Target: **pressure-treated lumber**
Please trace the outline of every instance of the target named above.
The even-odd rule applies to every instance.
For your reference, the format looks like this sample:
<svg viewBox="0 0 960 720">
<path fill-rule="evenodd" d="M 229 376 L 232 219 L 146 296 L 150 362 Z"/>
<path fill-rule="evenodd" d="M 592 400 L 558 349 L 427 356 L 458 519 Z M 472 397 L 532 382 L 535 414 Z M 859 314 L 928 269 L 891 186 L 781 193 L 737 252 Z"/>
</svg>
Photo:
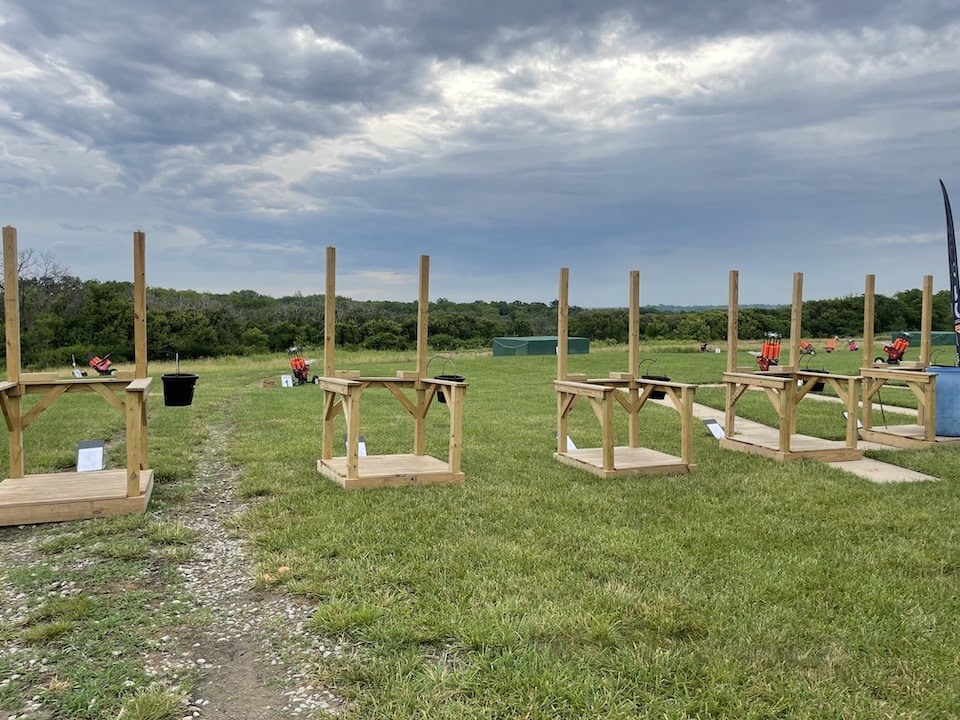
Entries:
<svg viewBox="0 0 960 720">
<path fill-rule="evenodd" d="M 396 377 L 363 377 L 356 371 L 338 372 L 335 367 L 335 335 L 336 331 L 335 294 L 335 248 L 327 247 L 324 376 L 317 380 L 323 395 L 323 404 L 321 457 L 317 463 L 318 472 L 346 489 L 364 489 L 424 484 L 448 484 L 465 482 L 465 476 L 461 469 L 463 410 L 467 384 L 453 380 L 427 377 L 429 312 L 429 256 L 420 256 L 418 304 L 416 371 L 397 371 Z M 360 455 L 361 418 L 361 401 L 367 389 L 385 389 L 413 418 L 412 453 L 387 455 Z M 447 461 L 426 455 L 426 423 L 429 410 L 441 390 L 449 416 Z M 334 456 L 335 421 L 342 414 L 346 427 L 346 453 L 342 456 Z"/>
<path fill-rule="evenodd" d="M 59 378 L 56 373 L 23 373 L 21 369 L 17 234 L 15 227 L 3 227 L 5 318 L 7 361 L 7 381 L 0 384 L 0 406 L 9 436 L 9 477 L 0 483 L 0 525 L 32 524 L 94 518 L 146 511 L 153 488 L 153 471 L 149 469 L 148 424 L 148 400 L 153 380 L 147 377 L 145 254 L 145 234 L 134 232 L 134 318 L 135 370 L 110 376 L 74 378 Z M 25 474 L 24 431 L 66 393 L 95 393 L 125 417 L 126 468 L 121 470 L 32 474 Z M 22 398 L 33 393 L 42 396 L 25 412 Z"/>
<path fill-rule="evenodd" d="M 902 361 L 896 365 L 878 364 L 874 362 L 875 275 L 867 274 L 865 282 L 864 309 L 864 340 L 863 363 L 860 373 L 863 377 L 863 420 L 859 434 L 862 439 L 901 448 L 919 449 L 940 446 L 960 446 L 960 437 L 936 436 L 936 374 L 925 372 L 930 363 L 932 327 L 933 276 L 923 276 L 920 351 L 919 361 Z M 879 401 L 881 389 L 888 383 L 902 385 L 910 389 L 917 401 L 917 422 L 899 425 L 876 425 L 875 405 Z"/>
<path fill-rule="evenodd" d="M 737 366 L 736 354 L 738 349 L 739 273 L 731 269 L 729 276 L 728 355 L 727 370 L 723 376 L 726 400 L 725 405 L 724 437 L 720 441 L 721 448 L 752 453 L 782 461 L 809 459 L 830 462 L 858 460 L 864 456 L 857 446 L 857 417 L 861 376 L 846 376 L 803 370 L 799 368 L 802 309 L 802 273 L 794 273 L 791 313 L 791 323 L 787 363 L 762 372 Z M 847 413 L 844 441 L 834 441 L 796 434 L 798 405 L 819 381 L 830 385 L 844 403 Z M 777 412 L 778 420 L 776 431 L 738 432 L 736 428 L 736 403 L 750 390 L 763 391 Z"/>
<path fill-rule="evenodd" d="M 558 313 L 557 377 L 553 384 L 557 394 L 557 449 L 554 455 L 555 460 L 605 478 L 657 474 L 661 475 L 690 473 L 696 470 L 693 458 L 693 413 L 694 385 L 639 377 L 639 270 L 630 271 L 628 353 L 630 372 L 611 372 L 608 378 L 589 379 L 584 375 L 568 373 L 569 269 L 564 267 L 560 271 Z M 678 457 L 641 446 L 639 413 L 655 392 L 662 393 L 679 413 L 681 426 L 681 453 Z M 569 414 L 581 400 L 590 404 L 601 426 L 601 447 L 573 449 L 568 444 Z M 628 419 L 628 446 L 615 446 L 616 411 L 618 407 L 626 411 Z"/>
</svg>

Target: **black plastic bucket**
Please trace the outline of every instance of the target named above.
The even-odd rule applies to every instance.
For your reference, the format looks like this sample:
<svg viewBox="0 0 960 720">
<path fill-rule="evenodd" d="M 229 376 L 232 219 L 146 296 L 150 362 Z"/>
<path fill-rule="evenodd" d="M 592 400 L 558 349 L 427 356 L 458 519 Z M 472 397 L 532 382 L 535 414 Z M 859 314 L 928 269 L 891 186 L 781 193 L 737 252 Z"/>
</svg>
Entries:
<svg viewBox="0 0 960 720">
<path fill-rule="evenodd" d="M 194 393 L 195 385 L 198 378 L 198 374 L 188 373 L 174 373 L 162 375 L 164 402 L 165 406 L 188 406 L 192 404 Z"/>
<path fill-rule="evenodd" d="M 466 376 L 449 374 L 434 375 L 434 379 L 458 382 L 464 382 Z M 446 404 L 446 399 L 444 393 L 443 387 L 438 387 L 437 392 L 437 396 L 438 402 Z"/>
<path fill-rule="evenodd" d="M 820 392 L 824 391 L 825 387 L 825 383 L 822 379 L 815 382 L 811 388 L 811 392 Z M 812 371 L 808 369 L 807 371 L 814 372 L 820 372 L 825 373 L 829 372 L 825 369 L 819 370 L 812 370 Z"/>
<path fill-rule="evenodd" d="M 667 376 L 653 375 L 641 375 L 642 379 L 659 381 L 664 382 L 669 382 L 671 378 Z M 650 399 L 661 399 L 665 398 L 666 392 L 662 390 L 653 390 L 650 394 Z"/>
</svg>

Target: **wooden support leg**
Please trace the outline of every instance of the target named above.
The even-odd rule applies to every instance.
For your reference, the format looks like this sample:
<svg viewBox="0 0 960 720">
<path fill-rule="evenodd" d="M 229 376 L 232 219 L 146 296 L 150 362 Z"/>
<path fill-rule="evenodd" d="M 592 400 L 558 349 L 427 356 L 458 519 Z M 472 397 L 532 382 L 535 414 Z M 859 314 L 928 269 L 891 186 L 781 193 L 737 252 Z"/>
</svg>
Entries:
<svg viewBox="0 0 960 720">
<path fill-rule="evenodd" d="M 13 422 L 13 426 L 10 430 L 9 437 L 9 478 L 24 478 L 24 448 L 23 431 L 21 423 L 22 405 L 22 397 L 18 395 L 9 398 L 9 412 Z"/>
<path fill-rule="evenodd" d="M 138 392 L 127 392 L 125 400 L 126 436 L 126 453 L 127 487 L 126 493 L 128 498 L 137 497 L 140 493 L 140 473 L 143 468 L 143 461 L 141 456 L 142 446 L 141 440 L 144 429 L 142 425 L 144 417 L 140 407 L 143 403 L 143 394 Z"/>
<path fill-rule="evenodd" d="M 414 416 L 414 445 L 413 454 L 417 456 L 423 456 L 426 452 L 426 441 L 425 437 L 426 431 L 427 393 L 426 388 L 421 387 L 416 390 L 416 402 Z"/>
<path fill-rule="evenodd" d="M 460 473 L 462 445 L 462 429 L 463 401 L 465 397 L 465 387 L 448 388 L 444 390 L 450 414 L 450 429 L 448 454 L 450 470 L 454 473 Z"/>
<path fill-rule="evenodd" d="M 359 446 L 360 424 L 360 392 L 350 392 L 343 396 L 343 409 L 345 416 L 347 428 L 347 480 L 353 480 L 359 479 Z"/>
<path fill-rule="evenodd" d="M 846 448 L 853 448 L 857 447 L 858 431 L 857 425 L 858 419 L 859 395 L 859 381 L 852 377 L 848 379 L 846 403 L 847 416 L 846 433 Z"/>
<path fill-rule="evenodd" d="M 922 419 L 918 420 L 924 429 L 924 439 L 928 442 L 934 442 L 936 438 L 936 413 L 935 392 L 937 375 L 934 373 L 930 375 L 930 381 L 924 385 L 923 392 L 923 412 Z"/>
<path fill-rule="evenodd" d="M 615 401 L 612 391 L 604 394 L 602 401 L 603 420 L 602 423 L 602 439 L 603 469 L 606 471 L 613 471 L 615 467 L 614 454 L 615 431 L 614 410 Z"/>
<path fill-rule="evenodd" d="M 694 389 L 691 387 L 683 387 L 681 391 L 681 460 L 684 464 L 690 466 L 693 462 L 693 429 L 692 425 L 694 397 Z"/>
<path fill-rule="evenodd" d="M 321 459 L 328 460 L 333 457 L 333 439 L 334 419 L 342 408 L 338 401 L 340 397 L 338 393 L 328 390 L 323 390 L 323 419 Z"/>
<path fill-rule="evenodd" d="M 628 408 L 628 439 L 629 447 L 634 448 L 640 447 L 639 432 L 639 389 L 636 387 L 630 387 L 628 391 L 629 399 Z"/>
</svg>

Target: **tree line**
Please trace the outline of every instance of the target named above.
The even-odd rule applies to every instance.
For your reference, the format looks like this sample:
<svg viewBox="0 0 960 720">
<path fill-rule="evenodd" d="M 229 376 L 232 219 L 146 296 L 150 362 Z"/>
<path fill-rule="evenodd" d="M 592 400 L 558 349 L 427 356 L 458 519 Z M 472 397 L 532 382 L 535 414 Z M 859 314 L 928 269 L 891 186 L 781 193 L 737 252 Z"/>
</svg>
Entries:
<svg viewBox="0 0 960 720">
<path fill-rule="evenodd" d="M 272 298 L 247 289 L 224 294 L 183 290 L 147 288 L 149 359 L 192 358 L 284 352 L 294 346 L 309 348 L 322 345 L 325 301 L 323 294 Z M 20 261 L 21 350 L 23 367 L 31 369 L 68 365 L 73 357 L 82 366 L 90 354 L 108 355 L 116 362 L 133 361 L 133 282 L 83 280 L 70 275 L 49 256 L 38 256 L 27 251 Z M 490 347 L 493 337 L 555 335 L 557 330 L 557 302 L 481 301 L 458 303 L 443 298 L 430 302 L 430 346 L 437 352 Z M 417 302 L 359 301 L 337 297 L 337 346 L 351 349 L 404 350 L 416 347 Z M 642 307 L 640 329 L 642 339 L 714 343 L 727 337 L 727 309 L 717 307 L 689 309 Z M 863 325 L 863 295 L 804 302 L 802 322 L 806 338 L 860 337 Z M 629 337 L 627 308 L 594 309 L 571 306 L 569 314 L 569 333 L 598 342 L 625 343 Z M 875 333 L 917 329 L 921 323 L 921 290 L 914 289 L 875 298 Z M 739 308 L 739 338 L 761 339 L 767 331 L 789 336 L 791 307 L 785 306 Z M 936 293 L 933 305 L 933 329 L 948 329 L 953 326 L 948 292 Z"/>
</svg>

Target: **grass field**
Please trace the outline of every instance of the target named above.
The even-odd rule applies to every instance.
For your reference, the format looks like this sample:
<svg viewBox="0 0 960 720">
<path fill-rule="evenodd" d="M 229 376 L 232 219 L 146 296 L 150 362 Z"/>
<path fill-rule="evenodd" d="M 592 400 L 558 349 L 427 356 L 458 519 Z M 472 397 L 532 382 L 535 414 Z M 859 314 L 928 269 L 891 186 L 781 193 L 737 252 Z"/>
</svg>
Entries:
<svg viewBox="0 0 960 720">
<path fill-rule="evenodd" d="M 312 386 L 279 388 L 286 357 L 209 361 L 182 368 L 201 374 L 192 407 L 163 408 L 158 388 L 151 402 L 151 459 L 158 478 L 153 504 L 173 504 L 189 492 L 191 474 L 211 427 L 229 428 L 229 460 L 242 469 L 241 491 L 262 499 L 241 521 L 261 571 L 279 589 L 315 602 L 310 631 L 357 649 L 323 666 L 321 681 L 349 700 L 349 718 L 904 718 L 960 717 L 960 491 L 960 449 L 878 452 L 874 456 L 940 477 L 940 482 L 879 486 L 815 462 L 782 463 L 722 450 L 705 430 L 695 432 L 695 475 L 602 480 L 555 462 L 556 397 L 551 384 L 557 370 L 554 357 L 495 358 L 479 354 L 456 356 L 456 369 L 469 383 L 464 416 L 463 485 L 347 492 L 319 476 L 321 391 Z M 27 431 L 28 472 L 71 468 L 77 440 L 122 434 L 121 419 L 83 396 L 47 412 Z M 388 392 L 365 393 L 362 429 L 372 455 L 411 451 L 412 423 Z M 654 370 L 680 382 L 718 383 L 727 355 L 644 348 Z M 131 518 L 71 524 L 81 537 L 91 526 L 144 546 L 178 547 L 187 540 Z M 643 445 L 678 454 L 680 421 L 667 409 L 653 406 L 640 415 Z M 380 376 L 415 367 L 413 354 L 338 354 L 338 367 Z M 831 403 L 801 403 L 800 432 L 842 439 L 844 419 Z M 607 348 L 569 359 L 570 370 L 596 377 L 628 369 L 625 348 Z M 574 413 L 569 434 L 580 447 L 600 444 L 599 424 L 586 406 Z M 804 365 L 855 374 L 862 355 L 844 352 L 817 356 Z M 51 653 L 97 652 L 81 642 L 80 628 L 45 638 Z M 445 458 L 446 415 L 433 406 L 427 452 Z M 911 422 L 891 390 L 884 397 L 887 421 Z M 740 412 L 770 423 L 769 404 L 744 402 Z M 696 401 L 722 407 L 723 389 L 702 387 Z M 111 466 L 122 466 L 123 443 L 108 443 Z M 0 627 L 0 639 L 30 630 Z M 34 588 L 27 572 L 12 579 Z M 142 621 L 127 618 L 127 633 Z"/>
</svg>

